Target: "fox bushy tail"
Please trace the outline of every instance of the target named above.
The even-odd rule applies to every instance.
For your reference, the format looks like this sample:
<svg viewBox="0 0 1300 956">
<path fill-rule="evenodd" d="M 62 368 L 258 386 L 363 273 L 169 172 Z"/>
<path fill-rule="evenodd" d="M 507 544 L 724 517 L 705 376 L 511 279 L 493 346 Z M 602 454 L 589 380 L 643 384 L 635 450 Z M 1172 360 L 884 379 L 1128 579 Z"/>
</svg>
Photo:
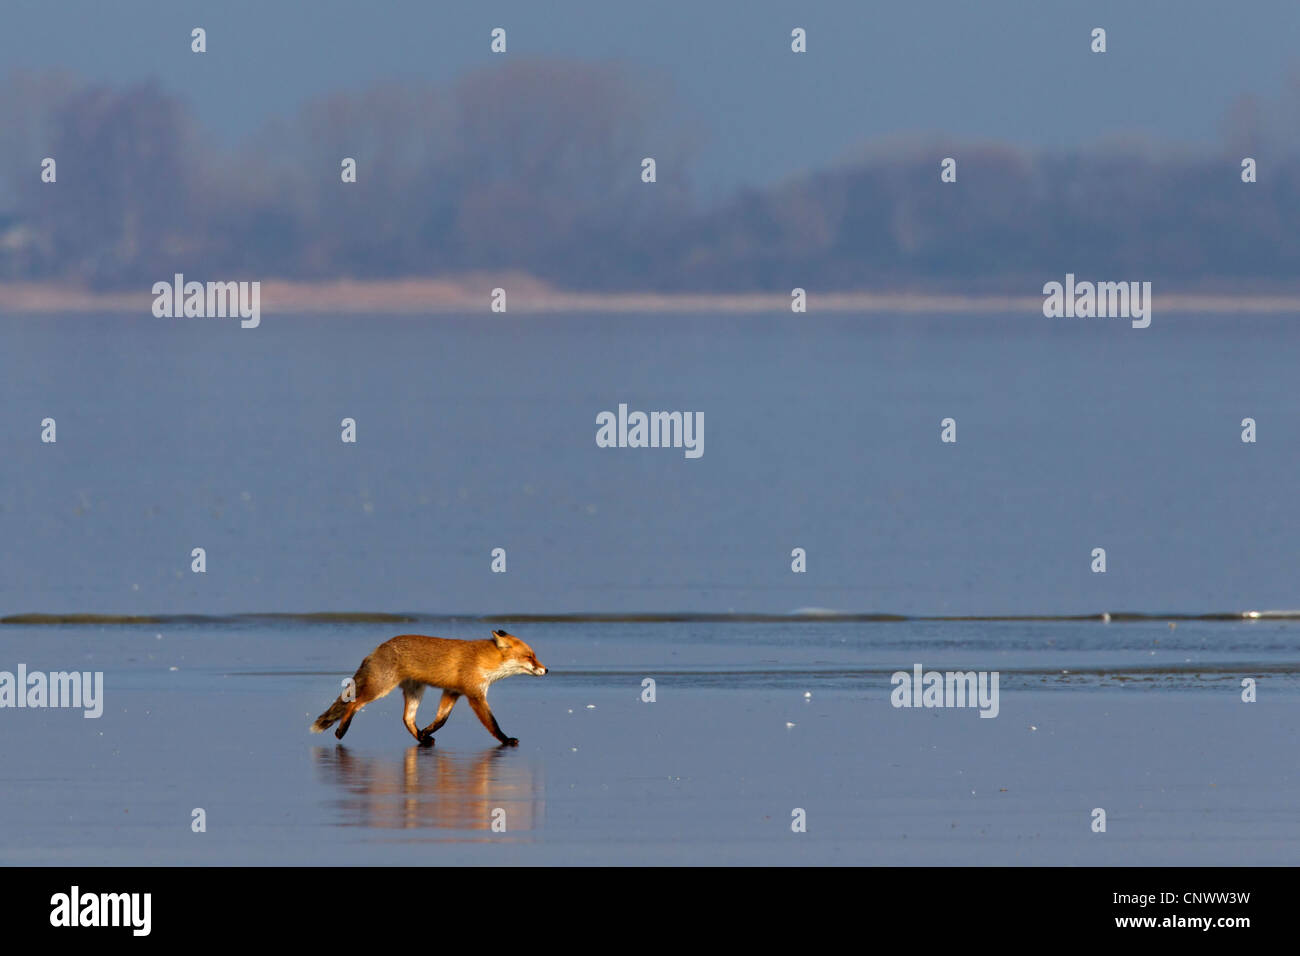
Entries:
<svg viewBox="0 0 1300 956">
<path fill-rule="evenodd" d="M 316 733 L 322 732 L 344 717 L 348 709 L 350 702 L 356 699 L 363 681 L 366 681 L 371 669 L 372 655 L 367 655 L 353 676 L 351 686 L 351 692 L 347 701 L 342 694 L 333 702 L 329 708 L 316 719 L 310 727 L 311 732 Z"/>
<path fill-rule="evenodd" d="M 310 728 L 311 732 L 316 733 L 322 732 L 330 727 L 344 715 L 348 705 L 340 695 L 328 709 L 317 718 Z"/>
</svg>

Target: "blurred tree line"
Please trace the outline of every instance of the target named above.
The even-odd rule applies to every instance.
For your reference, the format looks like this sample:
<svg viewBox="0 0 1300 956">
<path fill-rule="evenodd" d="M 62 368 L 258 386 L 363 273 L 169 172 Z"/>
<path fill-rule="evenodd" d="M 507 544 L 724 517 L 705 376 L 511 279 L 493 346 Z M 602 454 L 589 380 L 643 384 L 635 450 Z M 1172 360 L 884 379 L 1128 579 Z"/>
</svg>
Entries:
<svg viewBox="0 0 1300 956">
<path fill-rule="evenodd" d="M 451 275 L 478 270 L 518 270 L 570 289 L 688 291 L 906 289 L 1023 292 L 1061 274 L 1159 281 L 1185 287 L 1286 286 L 1300 279 L 1300 144 L 1288 123 L 1272 123 L 1260 102 L 1244 96 L 1222 120 L 1218 149 L 1202 156 L 1141 142 L 1116 141 L 1069 153 L 1030 153 L 993 143 L 892 142 L 778 185 L 720 197 L 694 195 L 688 177 L 693 144 L 684 124 L 613 64 L 514 59 L 506 67 L 469 74 L 447 89 L 390 85 L 324 97 L 235 147 L 196 123 L 186 107 L 154 81 L 122 89 L 84 85 L 69 77 L 15 75 L 0 96 L 0 280 L 61 280 L 103 288 L 136 287 L 182 272 L 195 278 L 372 278 Z M 358 161 L 357 183 L 344 185 L 339 176 L 343 156 Z M 957 183 L 940 183 L 940 159 L 957 159 Z M 44 156 L 57 160 L 57 186 L 39 181 Z M 1241 182 L 1242 157 L 1258 160 L 1258 183 Z M 657 160 L 657 183 L 641 183 L 641 159 Z M 1300 102 L 1297 83 L 1283 95 L 1283 114 Z"/>
</svg>

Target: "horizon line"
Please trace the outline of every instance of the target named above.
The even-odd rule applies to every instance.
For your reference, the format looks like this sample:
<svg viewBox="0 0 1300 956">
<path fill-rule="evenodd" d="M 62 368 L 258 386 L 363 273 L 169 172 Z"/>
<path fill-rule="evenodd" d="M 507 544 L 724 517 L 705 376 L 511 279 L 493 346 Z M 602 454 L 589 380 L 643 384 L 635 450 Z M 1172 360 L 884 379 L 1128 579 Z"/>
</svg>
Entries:
<svg viewBox="0 0 1300 956">
<path fill-rule="evenodd" d="M 997 614 L 943 615 L 837 611 L 822 609 L 805 609 L 782 613 L 754 612 L 710 612 L 688 611 L 662 612 L 455 613 L 443 612 L 243 612 L 223 614 L 164 613 L 158 614 L 55 613 L 33 612 L 0 616 L 0 625 L 180 624 L 278 620 L 305 623 L 400 623 L 467 620 L 489 623 L 508 622 L 543 623 L 789 623 L 848 622 L 873 623 L 934 622 L 1032 622 L 1096 621 L 1101 623 L 1159 621 L 1300 620 L 1300 610 L 1252 610 L 1228 612 L 1179 612 L 1121 611 L 1074 614 Z"/>
</svg>

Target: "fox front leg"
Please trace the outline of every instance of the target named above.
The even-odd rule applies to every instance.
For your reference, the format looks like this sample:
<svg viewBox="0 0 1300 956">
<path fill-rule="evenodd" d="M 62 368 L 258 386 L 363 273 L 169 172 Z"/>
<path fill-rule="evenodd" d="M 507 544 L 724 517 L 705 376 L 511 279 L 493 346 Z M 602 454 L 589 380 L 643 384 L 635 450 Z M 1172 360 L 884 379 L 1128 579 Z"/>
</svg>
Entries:
<svg viewBox="0 0 1300 956">
<path fill-rule="evenodd" d="M 503 746 L 518 746 L 518 738 L 508 737 L 501 729 L 490 709 L 484 697 L 470 697 L 469 701 L 472 708 L 483 724 Z"/>
</svg>

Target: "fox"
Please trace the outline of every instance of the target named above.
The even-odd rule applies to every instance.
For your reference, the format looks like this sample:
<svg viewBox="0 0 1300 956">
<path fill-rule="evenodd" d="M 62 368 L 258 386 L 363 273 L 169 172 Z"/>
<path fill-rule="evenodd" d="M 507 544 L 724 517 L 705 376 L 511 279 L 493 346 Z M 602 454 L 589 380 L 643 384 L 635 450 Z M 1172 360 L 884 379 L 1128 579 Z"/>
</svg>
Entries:
<svg viewBox="0 0 1300 956">
<path fill-rule="evenodd" d="M 434 734 L 444 726 L 458 698 L 464 696 L 486 729 L 504 746 L 516 747 L 519 739 L 504 734 L 486 701 L 487 690 L 494 681 L 518 674 L 545 676 L 549 669 L 540 663 L 529 644 L 503 630 L 492 630 L 492 639 L 462 640 L 411 634 L 396 636 L 376 647 L 363 661 L 353 677 L 351 700 L 341 695 L 309 727 L 313 733 L 322 732 L 338 721 L 335 737 L 342 740 L 358 710 L 401 686 L 404 697 L 403 724 L 421 746 L 434 746 Z M 426 685 L 442 689 L 442 696 L 434 721 L 418 730 L 415 718 Z"/>
</svg>

